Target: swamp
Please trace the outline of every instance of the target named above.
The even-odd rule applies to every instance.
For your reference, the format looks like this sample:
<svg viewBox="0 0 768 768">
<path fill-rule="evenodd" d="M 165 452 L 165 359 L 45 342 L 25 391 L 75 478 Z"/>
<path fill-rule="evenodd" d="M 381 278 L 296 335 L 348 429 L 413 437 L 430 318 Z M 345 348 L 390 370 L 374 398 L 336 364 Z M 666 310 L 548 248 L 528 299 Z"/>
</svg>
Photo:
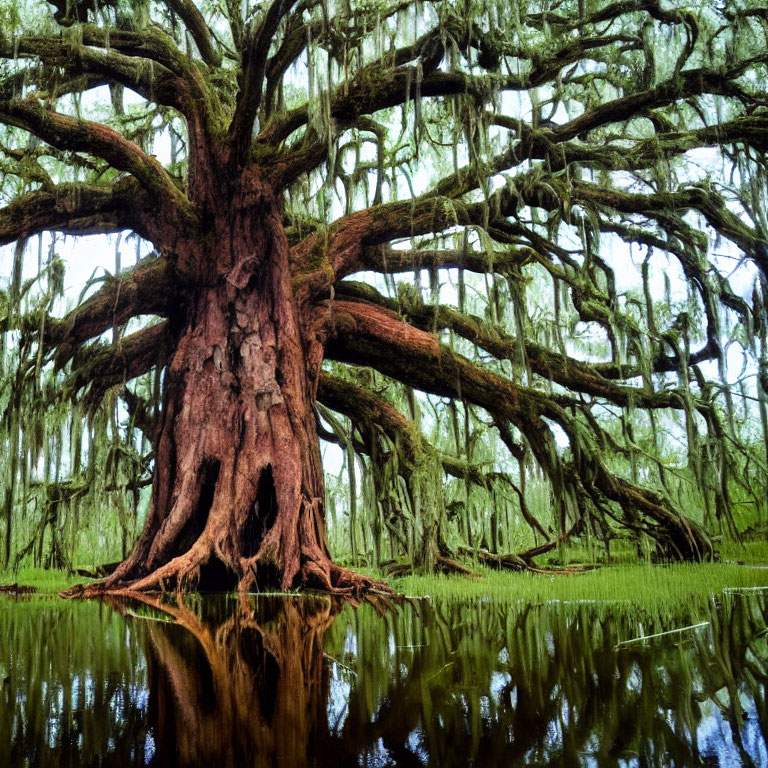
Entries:
<svg viewBox="0 0 768 768">
<path fill-rule="evenodd" d="M 768 766 L 768 3 L 755 0 L 0 0 L 0 768 L 46 766 L 682 766 Z"/>
<path fill-rule="evenodd" d="M 454 577 L 422 577 L 406 585 L 434 595 L 403 598 L 394 605 L 376 597 L 357 607 L 337 597 L 321 594 L 192 595 L 72 602 L 44 596 L 0 600 L 0 675 L 0 764 L 14 766 L 428 766 L 768 766 L 768 631 L 768 572 L 722 565 L 705 577 L 700 566 L 629 566 L 571 579 L 585 583 L 541 582 L 538 575 L 485 574 L 489 584 L 467 588 Z"/>
</svg>

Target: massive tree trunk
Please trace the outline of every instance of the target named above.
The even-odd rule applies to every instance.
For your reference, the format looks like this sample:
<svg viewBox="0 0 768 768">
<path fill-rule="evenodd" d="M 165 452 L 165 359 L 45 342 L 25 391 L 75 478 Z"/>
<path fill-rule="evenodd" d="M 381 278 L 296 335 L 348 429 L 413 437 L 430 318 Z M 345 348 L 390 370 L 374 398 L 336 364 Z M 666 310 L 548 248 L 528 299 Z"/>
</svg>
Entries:
<svg viewBox="0 0 768 768">
<path fill-rule="evenodd" d="M 269 188 L 254 175 L 244 174 L 230 190 L 214 190 L 208 199 L 207 237 L 190 243 L 181 238 L 176 261 L 184 278 L 170 326 L 176 345 L 165 374 L 162 413 L 155 440 L 155 472 L 151 504 L 142 533 L 132 554 L 103 585 L 109 589 L 195 585 L 201 589 L 318 587 L 330 590 L 357 590 L 373 583 L 334 565 L 328 554 L 323 519 L 323 475 L 313 410 L 317 371 L 310 377 L 289 275 L 288 247 L 278 206 Z"/>
</svg>

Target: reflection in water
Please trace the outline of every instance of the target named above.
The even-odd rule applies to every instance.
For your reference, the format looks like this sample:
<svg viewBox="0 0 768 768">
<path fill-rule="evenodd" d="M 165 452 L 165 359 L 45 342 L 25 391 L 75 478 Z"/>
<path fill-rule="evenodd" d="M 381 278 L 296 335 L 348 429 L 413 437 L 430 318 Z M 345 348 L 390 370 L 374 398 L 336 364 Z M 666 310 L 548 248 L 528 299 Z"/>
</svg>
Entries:
<svg viewBox="0 0 768 768">
<path fill-rule="evenodd" d="M 0 766 L 266 766 L 270 765 L 603 766 L 768 766 L 765 736 L 768 732 L 768 598 L 734 593 L 712 602 L 705 614 L 689 618 L 709 625 L 639 643 L 617 645 L 629 639 L 682 626 L 680 618 L 640 616 L 625 605 L 515 605 L 420 601 L 387 611 L 366 604 L 356 609 L 322 597 L 197 598 L 182 605 L 0 601 Z"/>
<path fill-rule="evenodd" d="M 148 716 L 154 732 L 164 736 L 156 741 L 156 763 L 163 766 L 214 765 L 238 766 L 303 765 L 319 730 L 327 727 L 322 717 L 328 689 L 328 669 L 323 660 L 323 636 L 339 607 L 327 597 L 276 597 L 253 600 L 200 602 L 198 614 L 186 606 L 166 607 L 176 624 L 156 620 L 147 627 L 148 642 L 150 706 Z"/>
<path fill-rule="evenodd" d="M 372 764 L 378 754 L 388 754 L 398 765 L 416 765 L 428 759 L 433 765 L 659 765 L 768 765 L 764 735 L 768 732 L 765 685 L 768 678 L 768 644 L 765 635 L 767 602 L 735 596 L 710 609 L 709 628 L 615 649 L 617 642 L 668 628 L 641 623 L 624 606 L 539 606 L 514 609 L 504 605 L 424 604 L 374 623 L 358 613 L 345 625 L 337 621 L 325 644 L 346 647 L 345 662 L 360 672 L 349 695 L 347 720 L 331 735 L 347 755 L 365 754 Z"/>
</svg>

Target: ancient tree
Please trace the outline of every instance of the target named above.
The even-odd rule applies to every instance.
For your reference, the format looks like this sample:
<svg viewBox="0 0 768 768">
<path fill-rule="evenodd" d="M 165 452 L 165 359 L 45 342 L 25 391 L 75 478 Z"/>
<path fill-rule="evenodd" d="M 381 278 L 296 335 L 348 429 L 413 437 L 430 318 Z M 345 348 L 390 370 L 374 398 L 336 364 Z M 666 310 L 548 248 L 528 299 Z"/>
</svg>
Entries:
<svg viewBox="0 0 768 768">
<path fill-rule="evenodd" d="M 657 0 L 524 2 L 236 2 L 68 0 L 53 3 L 2 0 L 0 111 L 4 208 L 0 209 L 0 241 L 14 246 L 3 297 L 4 562 L 11 561 L 14 511 L 34 486 L 57 480 L 38 533 L 90 491 L 73 480 L 81 454 L 61 460 L 62 437 L 33 425 L 34 417 L 64 401 L 82 417 L 121 397 L 130 426 L 113 417 L 113 435 L 141 429 L 148 448 L 137 464 L 152 477 L 151 501 L 139 539 L 105 586 L 146 589 L 195 577 L 213 582 L 356 590 L 372 583 L 333 563 L 327 543 L 319 434 L 381 469 L 379 481 L 403 482 L 414 508 L 400 521 L 395 504 L 381 519 L 395 543 L 426 567 L 452 562 L 461 545 L 490 557 L 488 534 L 458 522 L 462 543 L 445 541 L 446 509 L 439 497 L 444 473 L 480 489 L 509 488 L 538 543 L 519 563 L 569 537 L 584 535 L 607 541 L 621 529 L 655 539 L 667 555 L 698 560 L 713 552 L 706 526 L 733 527 L 731 483 L 753 492 L 765 469 L 766 287 L 765 195 L 767 8 L 756 2 L 695 5 Z M 148 246 L 130 269 L 119 258 L 114 272 L 82 293 L 78 305 L 61 314 L 62 266 L 55 243 L 95 233 L 132 233 Z M 555 524 L 540 521 L 527 509 L 524 479 L 533 466 L 550 483 Z M 459 447 L 459 437 L 481 423 L 506 452 L 492 466 Z M 668 414 L 675 416 L 685 467 L 658 446 Z M 755 278 L 755 289 L 745 297 L 731 287 L 720 256 Z M 704 510 L 681 509 L 676 482 L 699 488 Z M 742 377 L 732 370 L 734 341 L 743 349 Z M 456 446 L 435 440 L 453 424 Z"/>
</svg>

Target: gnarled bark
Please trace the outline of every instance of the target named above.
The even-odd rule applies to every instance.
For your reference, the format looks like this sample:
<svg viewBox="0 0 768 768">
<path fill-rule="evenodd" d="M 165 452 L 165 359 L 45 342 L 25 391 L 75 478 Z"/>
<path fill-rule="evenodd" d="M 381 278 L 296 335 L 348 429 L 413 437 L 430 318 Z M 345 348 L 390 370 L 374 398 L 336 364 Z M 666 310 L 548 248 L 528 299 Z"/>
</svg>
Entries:
<svg viewBox="0 0 768 768">
<path fill-rule="evenodd" d="M 180 263 L 195 273 L 180 284 L 168 325 L 174 349 L 165 375 L 162 413 L 156 440 L 155 471 L 151 504 L 141 536 L 132 553 L 103 584 L 85 593 L 128 588 L 135 590 L 195 584 L 201 589 L 317 587 L 331 591 L 360 591 L 376 583 L 333 565 L 327 549 L 323 518 L 323 476 L 313 409 L 317 371 L 309 372 L 288 270 L 288 246 L 272 191 L 253 174 L 246 174 L 222 196 L 211 195 L 212 245 L 194 239 L 184 244 L 188 253 Z"/>
</svg>

